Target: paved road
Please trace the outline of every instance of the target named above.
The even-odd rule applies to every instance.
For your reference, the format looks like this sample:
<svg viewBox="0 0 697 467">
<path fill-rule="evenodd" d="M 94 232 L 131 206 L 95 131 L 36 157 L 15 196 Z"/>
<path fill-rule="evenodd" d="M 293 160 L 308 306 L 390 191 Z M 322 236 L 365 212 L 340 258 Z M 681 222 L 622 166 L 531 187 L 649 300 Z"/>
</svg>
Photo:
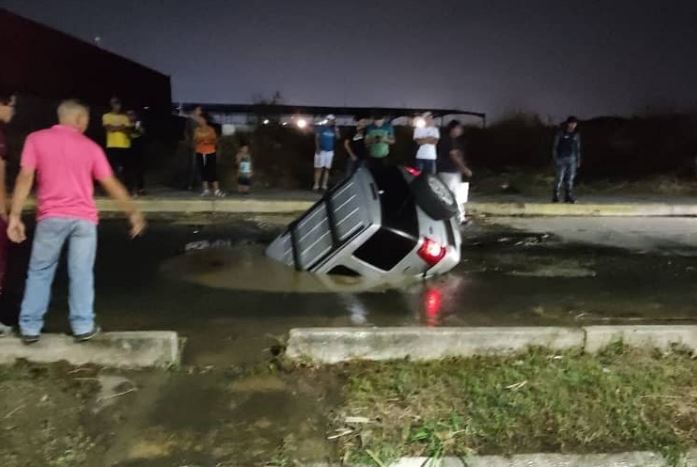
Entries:
<svg viewBox="0 0 697 467">
<path fill-rule="evenodd" d="M 502 227 L 508 227 L 532 233 L 548 233 L 553 234 L 568 242 L 590 244 L 600 246 L 616 247 L 638 251 L 665 252 L 665 253 L 697 256 L 697 218 L 668 217 L 508 217 L 499 217 L 486 220 L 486 224 Z"/>
</svg>

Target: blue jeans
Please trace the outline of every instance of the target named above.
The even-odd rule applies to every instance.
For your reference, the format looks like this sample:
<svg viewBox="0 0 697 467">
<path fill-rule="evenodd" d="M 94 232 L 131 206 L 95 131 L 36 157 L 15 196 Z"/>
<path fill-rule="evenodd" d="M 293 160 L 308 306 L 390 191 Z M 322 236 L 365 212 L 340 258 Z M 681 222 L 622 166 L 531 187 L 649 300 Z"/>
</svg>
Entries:
<svg viewBox="0 0 697 467">
<path fill-rule="evenodd" d="M 433 174 L 435 175 L 437 173 L 437 169 L 436 160 L 418 159 L 416 161 L 416 168 L 423 172 Z"/>
<path fill-rule="evenodd" d="M 578 167 L 578 160 L 574 157 L 566 158 L 555 159 L 556 175 L 554 185 L 554 190 L 555 196 L 559 196 L 559 193 L 564 187 L 567 197 L 573 193 L 574 183 Z"/>
<path fill-rule="evenodd" d="M 20 314 L 20 330 L 23 335 L 39 335 L 43 327 L 45 314 L 48 308 L 53 280 L 63 246 L 68 241 L 68 270 L 70 282 L 69 295 L 70 321 L 74 335 L 91 332 L 94 327 L 94 280 L 93 269 L 96 255 L 97 237 L 97 226 L 91 222 L 70 218 L 50 218 L 40 221 L 37 225 L 34 237 L 25 292 Z"/>
</svg>

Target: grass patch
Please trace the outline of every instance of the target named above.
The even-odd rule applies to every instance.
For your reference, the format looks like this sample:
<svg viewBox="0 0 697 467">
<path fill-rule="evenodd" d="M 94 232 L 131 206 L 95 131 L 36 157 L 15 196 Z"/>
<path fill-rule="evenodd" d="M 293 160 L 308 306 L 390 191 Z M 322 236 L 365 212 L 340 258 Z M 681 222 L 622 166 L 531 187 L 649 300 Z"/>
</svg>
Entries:
<svg viewBox="0 0 697 467">
<path fill-rule="evenodd" d="M 697 360 L 687 353 L 646 354 L 616 344 L 595 356 L 574 352 L 555 354 L 539 349 L 514 357 L 482 357 L 423 363 L 404 361 L 381 363 L 356 363 L 341 367 L 347 379 L 344 405 L 335 418 L 335 428 L 344 435 L 337 438 L 343 458 L 352 462 L 380 465 L 401 456 L 431 456 L 485 454 L 507 454 L 531 452 L 616 452 L 628 450 L 653 450 L 661 452 L 674 462 L 683 450 L 697 445 Z"/>
</svg>

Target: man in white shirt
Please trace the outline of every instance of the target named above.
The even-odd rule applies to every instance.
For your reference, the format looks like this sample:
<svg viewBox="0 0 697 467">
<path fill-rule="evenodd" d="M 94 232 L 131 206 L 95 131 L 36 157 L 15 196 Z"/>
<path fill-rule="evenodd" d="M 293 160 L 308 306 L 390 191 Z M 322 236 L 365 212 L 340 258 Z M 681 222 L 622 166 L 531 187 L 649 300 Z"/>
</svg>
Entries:
<svg viewBox="0 0 697 467">
<path fill-rule="evenodd" d="M 413 138 L 419 146 L 416 156 L 416 167 L 423 172 L 437 174 L 437 165 L 436 167 L 437 153 L 436 146 L 440 138 L 440 134 L 439 130 L 434 124 L 433 116 L 431 112 L 427 112 L 422 115 L 421 120 L 417 122 Z"/>
</svg>

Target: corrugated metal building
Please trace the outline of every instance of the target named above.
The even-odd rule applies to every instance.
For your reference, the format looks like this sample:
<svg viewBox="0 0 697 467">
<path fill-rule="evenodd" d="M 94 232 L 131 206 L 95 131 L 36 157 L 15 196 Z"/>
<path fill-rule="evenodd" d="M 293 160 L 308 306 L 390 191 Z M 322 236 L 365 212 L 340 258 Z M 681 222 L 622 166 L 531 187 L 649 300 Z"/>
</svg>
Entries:
<svg viewBox="0 0 697 467">
<path fill-rule="evenodd" d="M 130 107 L 149 107 L 169 110 L 171 106 L 171 86 L 169 76 L 117 55 L 64 33 L 12 13 L 5 9 L 0 10 L 0 92 L 16 92 L 20 94 L 50 100 L 55 100 L 71 97 L 80 98 L 92 105 L 106 105 L 111 95 L 119 95 Z"/>
</svg>

